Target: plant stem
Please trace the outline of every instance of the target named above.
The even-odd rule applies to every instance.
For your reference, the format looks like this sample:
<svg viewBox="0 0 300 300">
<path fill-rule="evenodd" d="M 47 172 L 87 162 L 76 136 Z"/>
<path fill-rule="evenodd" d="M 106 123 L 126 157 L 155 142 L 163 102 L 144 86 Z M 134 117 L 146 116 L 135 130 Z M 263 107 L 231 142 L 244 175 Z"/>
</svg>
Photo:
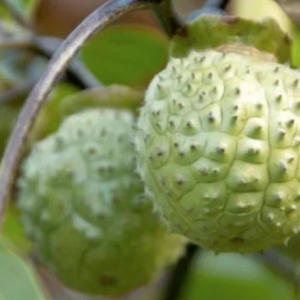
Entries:
<svg viewBox="0 0 300 300">
<path fill-rule="evenodd" d="M 182 292 L 182 288 L 183 288 L 187 278 L 193 262 L 196 255 L 197 254 L 201 251 L 199 247 L 192 244 L 191 244 L 187 246 L 186 254 L 185 255 L 178 263 L 171 274 L 169 281 L 167 285 L 165 293 L 163 296 L 162 300 L 174 300 L 181 299 Z"/>
<path fill-rule="evenodd" d="M 205 6 L 209 6 L 224 10 L 228 4 L 229 4 L 230 0 L 207 0 L 204 5 Z"/>
<path fill-rule="evenodd" d="M 222 10 L 225 10 L 230 1 L 231 0 L 222 0 L 222 1 L 219 6 Z"/>
<path fill-rule="evenodd" d="M 142 9 L 153 8 L 154 4 L 160 4 L 164 0 L 114 0 L 106 3 L 97 9 L 82 22 L 68 37 L 60 46 L 50 61 L 48 66 L 45 72 L 27 99 L 20 114 L 16 125 L 10 138 L 4 154 L 1 167 L 0 188 L 0 225 L 2 224 L 3 216 L 6 203 L 11 195 L 15 177 L 17 173 L 19 165 L 25 150 L 28 136 L 38 114 L 52 89 L 70 63 L 72 59 L 78 52 L 87 40 L 93 37 L 97 32 L 122 15 L 127 12 Z"/>
<path fill-rule="evenodd" d="M 154 8 L 154 12 L 159 23 L 162 28 L 169 37 L 172 37 L 179 29 L 183 29 L 184 28 L 184 24 L 183 22 L 177 14 L 174 9 L 173 2 L 172 0 L 165 0 L 159 5 L 158 5 Z"/>
</svg>

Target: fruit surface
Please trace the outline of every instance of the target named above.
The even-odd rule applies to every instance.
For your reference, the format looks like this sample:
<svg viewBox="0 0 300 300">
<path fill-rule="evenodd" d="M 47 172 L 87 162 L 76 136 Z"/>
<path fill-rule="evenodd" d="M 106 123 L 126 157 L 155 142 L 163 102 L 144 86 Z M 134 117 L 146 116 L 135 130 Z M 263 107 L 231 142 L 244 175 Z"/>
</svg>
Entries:
<svg viewBox="0 0 300 300">
<path fill-rule="evenodd" d="M 157 208 L 162 212 L 173 232 L 183 234 L 199 245 L 217 252 L 252 252 L 262 250 L 272 245 L 282 243 L 300 230 L 300 171 L 299 167 L 300 123 L 300 77 L 298 72 L 278 63 L 262 59 L 258 56 L 231 52 L 224 53 L 214 50 L 192 51 L 188 56 L 181 58 L 172 58 L 165 70 L 158 74 L 152 82 L 146 94 L 146 100 L 139 119 L 136 143 L 139 160 L 139 171 L 150 193 L 154 196 Z"/>
<path fill-rule="evenodd" d="M 135 119 L 131 111 L 106 109 L 97 110 L 93 109 L 68 117 L 57 132 L 35 145 L 31 153 L 24 163 L 19 181 L 19 202 L 26 231 L 33 241 L 36 251 L 45 264 L 49 266 L 62 281 L 71 288 L 90 294 L 115 295 L 125 294 L 137 287 L 145 284 L 152 280 L 169 264 L 175 261 L 182 252 L 185 238 L 168 234 L 166 226 L 157 215 L 153 213 L 152 201 L 142 195 L 143 185 L 136 171 L 133 140 Z"/>
</svg>

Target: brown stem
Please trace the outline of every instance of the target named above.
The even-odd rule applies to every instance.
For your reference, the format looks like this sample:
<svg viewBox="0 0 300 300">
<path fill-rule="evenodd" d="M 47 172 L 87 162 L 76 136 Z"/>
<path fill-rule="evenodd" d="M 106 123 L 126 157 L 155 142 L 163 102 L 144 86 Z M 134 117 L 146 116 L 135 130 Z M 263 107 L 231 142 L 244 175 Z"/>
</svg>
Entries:
<svg viewBox="0 0 300 300">
<path fill-rule="evenodd" d="M 187 246 L 187 247 L 185 256 L 178 262 L 170 276 L 165 292 L 162 296 L 162 300 L 175 300 L 182 299 L 182 292 L 187 279 L 191 269 L 193 265 L 194 260 L 197 254 L 199 254 L 202 250 L 196 245 L 191 244 Z"/>
<path fill-rule="evenodd" d="M 183 23 L 183 21 L 181 21 L 174 8 L 172 0 L 164 0 L 162 3 L 154 8 L 154 12 L 157 18 L 160 25 L 167 35 L 171 37 L 176 33 L 178 29 L 182 29 L 184 28 Z"/>
</svg>

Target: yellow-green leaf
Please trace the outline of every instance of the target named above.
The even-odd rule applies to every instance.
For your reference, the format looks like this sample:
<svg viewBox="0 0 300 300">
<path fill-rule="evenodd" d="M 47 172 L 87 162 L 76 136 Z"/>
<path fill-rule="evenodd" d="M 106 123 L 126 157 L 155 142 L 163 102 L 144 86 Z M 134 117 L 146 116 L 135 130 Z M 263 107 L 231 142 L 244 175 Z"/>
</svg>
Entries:
<svg viewBox="0 0 300 300">
<path fill-rule="evenodd" d="M 7 300 L 45 300 L 49 299 L 46 294 L 41 285 L 36 274 L 30 264 L 23 259 L 14 252 L 11 247 L 6 240 L 2 237 L 0 239 L 0 299 Z"/>
<path fill-rule="evenodd" d="M 161 33 L 149 28 L 140 26 L 123 26 L 114 26 L 107 29 L 94 38 L 92 41 L 86 44 L 82 51 L 82 59 L 86 65 L 97 78 L 105 85 L 114 84 L 122 84 L 131 86 L 146 85 L 153 76 L 163 68 L 167 60 L 168 54 L 168 43 Z"/>
</svg>

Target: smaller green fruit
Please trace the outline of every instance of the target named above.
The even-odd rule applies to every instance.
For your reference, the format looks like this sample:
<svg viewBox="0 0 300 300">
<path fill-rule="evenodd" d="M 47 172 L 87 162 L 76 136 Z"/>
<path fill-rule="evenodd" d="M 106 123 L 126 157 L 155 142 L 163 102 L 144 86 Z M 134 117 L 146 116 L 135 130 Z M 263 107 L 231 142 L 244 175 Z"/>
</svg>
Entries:
<svg viewBox="0 0 300 300">
<path fill-rule="evenodd" d="M 133 141 L 135 133 L 135 117 L 129 110 L 102 109 L 85 111 L 67 118 L 56 133 L 35 145 L 31 153 L 22 166 L 21 177 L 18 183 L 19 189 L 19 202 L 26 231 L 33 241 L 35 249 L 45 264 L 49 266 L 66 285 L 79 291 L 90 294 L 115 295 L 125 294 L 155 278 L 169 264 L 175 261 L 182 252 L 185 241 L 183 237 L 169 234 L 165 224 L 153 211 L 152 201 L 142 195 L 144 187 L 136 171 Z"/>
</svg>

